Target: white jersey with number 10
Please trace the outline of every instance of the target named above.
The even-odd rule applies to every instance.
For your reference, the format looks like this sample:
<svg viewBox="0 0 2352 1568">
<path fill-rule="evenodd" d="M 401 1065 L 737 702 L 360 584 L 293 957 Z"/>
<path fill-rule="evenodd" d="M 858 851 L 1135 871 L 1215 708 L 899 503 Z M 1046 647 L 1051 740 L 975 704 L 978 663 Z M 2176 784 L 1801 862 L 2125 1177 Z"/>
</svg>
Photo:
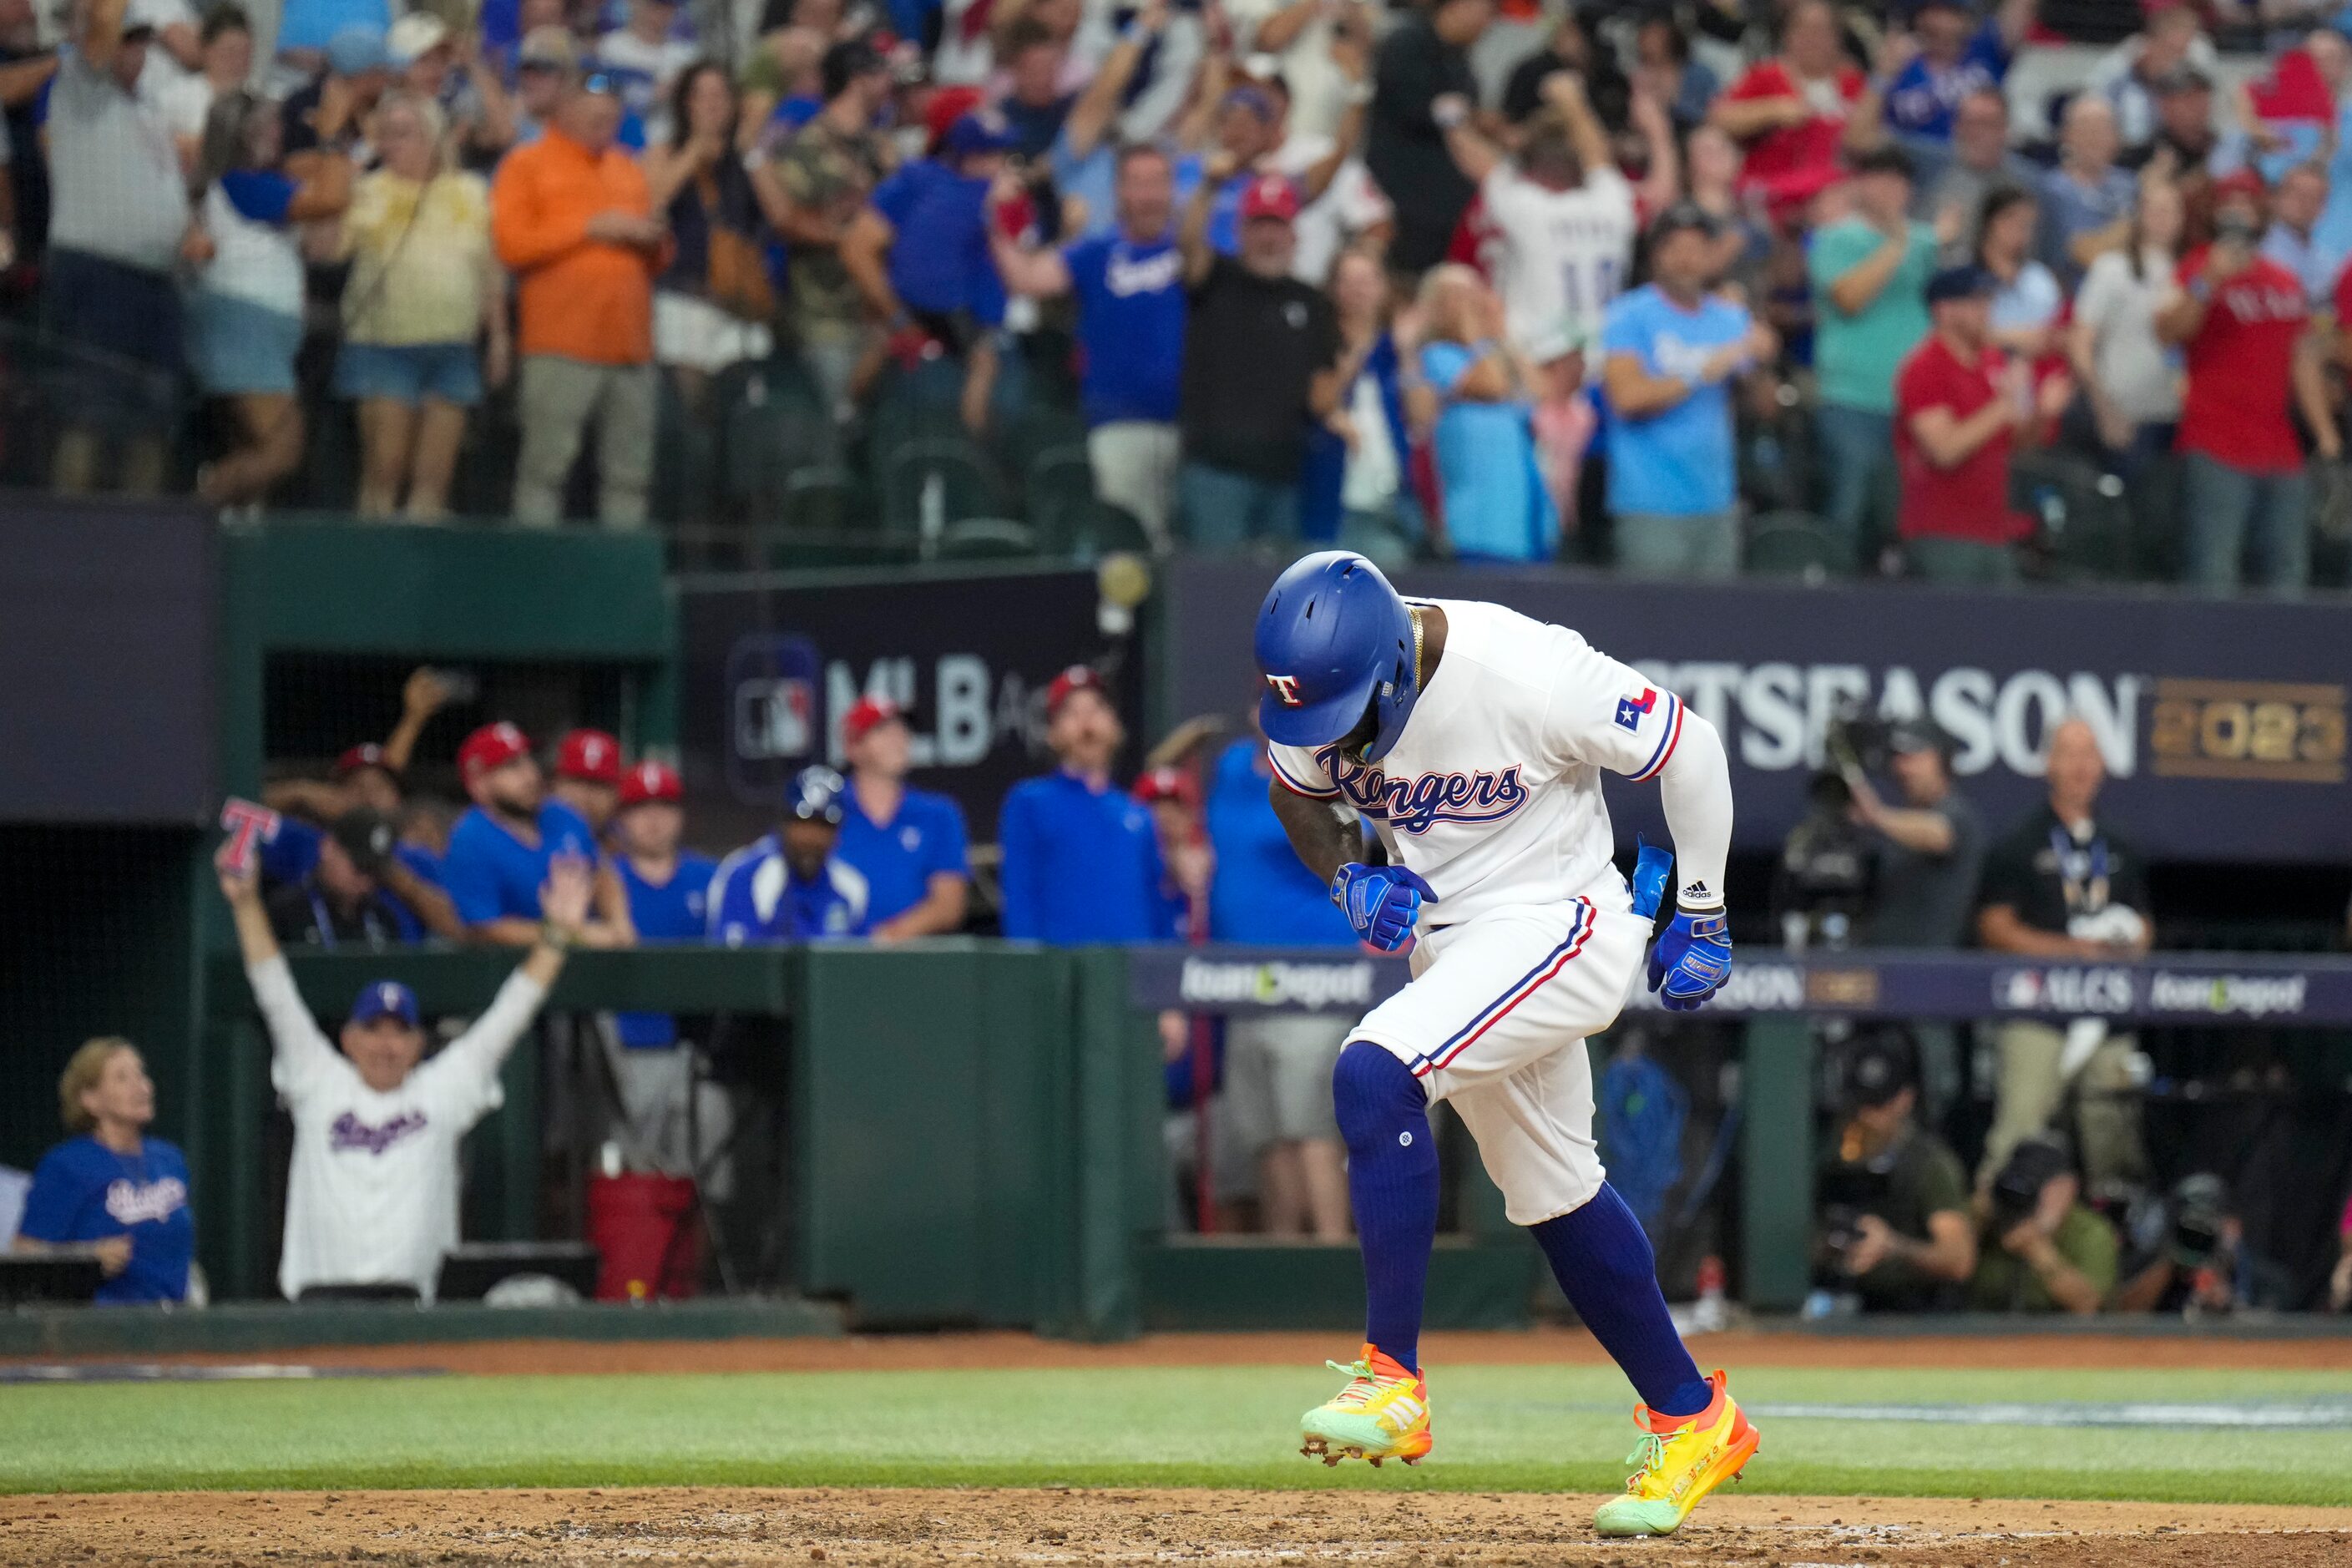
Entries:
<svg viewBox="0 0 2352 1568">
<path fill-rule="evenodd" d="M 1619 293 L 1630 270 L 1637 225 L 1634 194 L 1627 181 L 1613 167 L 1591 171 L 1580 186 L 1559 191 L 1536 183 L 1506 162 L 1490 172 L 1481 190 L 1485 231 L 1478 254 L 1502 300 L 1507 331 L 1517 347 L 1547 354 L 1595 348 L 1607 308 Z"/>
</svg>

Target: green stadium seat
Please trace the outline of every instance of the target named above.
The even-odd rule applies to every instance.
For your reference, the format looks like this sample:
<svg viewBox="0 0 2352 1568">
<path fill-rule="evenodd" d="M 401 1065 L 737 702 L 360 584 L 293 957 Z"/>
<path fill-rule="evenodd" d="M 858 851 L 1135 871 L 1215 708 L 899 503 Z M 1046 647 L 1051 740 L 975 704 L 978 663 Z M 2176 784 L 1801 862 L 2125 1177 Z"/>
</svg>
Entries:
<svg viewBox="0 0 2352 1568">
<path fill-rule="evenodd" d="M 1743 569 L 1752 575 L 1797 578 L 1811 582 L 1824 582 L 1835 574 L 1843 552 L 1820 520 L 1808 513 L 1784 510 L 1767 513 L 1749 521 L 1744 553 Z"/>
</svg>

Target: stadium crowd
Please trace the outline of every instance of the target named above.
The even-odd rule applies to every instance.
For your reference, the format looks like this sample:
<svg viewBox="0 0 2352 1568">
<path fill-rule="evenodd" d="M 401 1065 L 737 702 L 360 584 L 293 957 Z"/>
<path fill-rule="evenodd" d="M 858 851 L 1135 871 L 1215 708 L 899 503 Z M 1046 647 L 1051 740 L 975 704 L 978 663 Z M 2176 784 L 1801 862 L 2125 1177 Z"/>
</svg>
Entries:
<svg viewBox="0 0 2352 1568">
<path fill-rule="evenodd" d="M 695 455 L 755 426 L 806 498 L 860 464 L 886 498 L 914 436 L 949 434 L 976 469 L 1009 473 L 1056 429 L 1083 443 L 1085 483 L 1150 544 L 1222 550 L 1339 538 L 1385 559 L 1581 560 L 1685 578 L 1792 568 L 2007 582 L 2028 565 L 2293 592 L 2311 579 L 2314 529 L 2335 534 L 2345 351 L 2335 327 L 2352 213 L 2340 119 L 2352 96 L 2352 49 L 2328 5 L 2093 0 L 1921 0 L 1896 12 L 1818 1 L 1546 8 L 1529 0 L 772 0 L 756 9 L 646 0 L 285 0 L 280 16 L 185 0 L 0 0 L 12 352 L 41 369 L 44 477 L 61 489 L 159 489 L 177 467 L 225 509 L 289 497 L 425 521 L 449 514 L 460 454 L 512 423 L 491 506 L 531 526 L 589 509 L 608 526 L 710 519 Z M 2011 66 L 2060 45 L 2071 68 L 2012 91 Z M 184 375 L 216 416 L 193 436 L 179 427 Z M 777 387 L 801 388 L 811 419 L 772 419 Z M 356 428 L 339 469 L 320 423 Z"/>
</svg>

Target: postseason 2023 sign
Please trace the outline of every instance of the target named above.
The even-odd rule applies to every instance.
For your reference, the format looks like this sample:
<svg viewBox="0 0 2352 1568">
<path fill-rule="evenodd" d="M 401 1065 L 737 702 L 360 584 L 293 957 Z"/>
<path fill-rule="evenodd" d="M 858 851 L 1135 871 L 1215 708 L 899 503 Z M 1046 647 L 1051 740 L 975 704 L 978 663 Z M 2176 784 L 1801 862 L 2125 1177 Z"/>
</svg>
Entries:
<svg viewBox="0 0 2352 1568">
<path fill-rule="evenodd" d="M 1398 576 L 1407 594 L 1496 601 L 1572 628 L 1683 699 L 1723 731 L 1738 795 L 1737 844 L 1748 851 L 1773 848 L 1801 815 L 1831 719 L 1848 705 L 1889 717 L 1927 713 L 1954 738 L 1959 785 L 1996 833 L 2043 795 L 2040 751 L 2051 727 L 2073 714 L 2091 724 L 2110 772 L 2102 814 L 2158 859 L 2301 862 L 2352 860 L 2352 789 L 2347 786 L 2347 692 L 2352 686 L 2352 603 L 2227 601 L 2132 593 L 1979 593 L 1911 585 L 1666 584 L 1571 574 L 1420 569 Z M 1172 713 L 1238 712 L 1257 691 L 1250 633 L 1274 567 L 1188 561 L 1170 572 Z M 1612 783 L 1612 814 L 1621 839 L 1664 831 L 1654 789 Z"/>
<path fill-rule="evenodd" d="M 1002 797 L 1013 783 L 1054 766 L 1044 742 L 1045 688 L 1069 665 L 1094 664 L 1103 674 L 1131 735 L 1124 763 L 1130 768 L 1142 749 L 1140 651 L 1106 637 L 1097 626 L 1098 592 L 1092 571 L 1065 570 L 925 577 L 732 578 L 685 583 L 680 595 L 685 649 L 680 731 L 696 838 L 744 842 L 772 829 L 787 779 L 811 763 L 842 766 L 841 720 L 861 695 L 886 695 L 909 710 L 915 785 L 951 795 L 963 806 L 973 840 L 992 842 Z"/>
</svg>

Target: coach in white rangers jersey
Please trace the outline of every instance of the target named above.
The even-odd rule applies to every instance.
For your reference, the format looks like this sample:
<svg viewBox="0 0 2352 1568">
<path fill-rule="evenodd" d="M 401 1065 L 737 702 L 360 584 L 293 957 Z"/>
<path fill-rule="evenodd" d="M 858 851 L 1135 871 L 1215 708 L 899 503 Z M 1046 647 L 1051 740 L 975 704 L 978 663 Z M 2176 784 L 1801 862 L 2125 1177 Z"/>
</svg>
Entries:
<svg viewBox="0 0 2352 1568">
<path fill-rule="evenodd" d="M 458 1242 L 458 1147 L 465 1133 L 502 1101 L 499 1073 L 510 1048 L 534 1018 L 586 918 L 594 881 L 589 861 L 558 858 L 540 895 L 543 921 L 540 939 L 473 1026 L 426 1062 L 416 998 L 404 984 L 383 980 L 364 986 L 340 1032 L 340 1050 L 320 1031 L 299 994 L 273 934 L 250 868 L 238 868 L 224 858 L 217 865 L 221 888 L 231 907 L 248 979 L 272 1039 L 271 1083 L 294 1119 L 295 1133 L 279 1275 L 280 1290 L 290 1300 L 320 1285 L 406 1285 L 431 1300 L 443 1258 Z"/>
<path fill-rule="evenodd" d="M 1574 633 L 1486 603 L 1404 600 L 1364 557 L 1336 551 L 1301 559 L 1275 582 L 1255 634 L 1276 811 L 1302 860 L 1325 878 L 1360 935 L 1391 950 L 1416 932 L 1411 984 L 1364 1018 L 1343 1050 L 1333 1079 L 1368 1286 L 1367 1342 L 1344 1390 L 1301 1420 L 1305 1452 L 1415 1461 L 1432 1447 L 1427 1382 L 1417 1365 L 1417 1339 L 1438 1205 L 1438 1167 L 1427 1105 L 1447 1098 L 1471 1131 L 1514 1222 L 1532 1228 L 1570 1302 L 1641 1394 L 1639 1468 L 1596 1520 L 1603 1534 L 1667 1533 L 1757 1450 L 1757 1435 L 1716 1375 L 1701 1377 L 1668 1318 L 1647 1237 L 1606 1180 L 1592 1140 L 1593 1091 L 1583 1040 L 1614 1021 L 1651 934 L 1615 866 L 1601 770 L 1659 783 L 1677 857 L 1678 908 L 1649 958 L 1649 984 L 1669 1009 L 1695 1009 L 1718 988 L 1731 967 L 1721 893 L 1733 812 L 1726 752 L 1709 721 Z M 1351 815 L 1370 821 L 1387 852 L 1387 866 L 1359 865 Z"/>
</svg>

